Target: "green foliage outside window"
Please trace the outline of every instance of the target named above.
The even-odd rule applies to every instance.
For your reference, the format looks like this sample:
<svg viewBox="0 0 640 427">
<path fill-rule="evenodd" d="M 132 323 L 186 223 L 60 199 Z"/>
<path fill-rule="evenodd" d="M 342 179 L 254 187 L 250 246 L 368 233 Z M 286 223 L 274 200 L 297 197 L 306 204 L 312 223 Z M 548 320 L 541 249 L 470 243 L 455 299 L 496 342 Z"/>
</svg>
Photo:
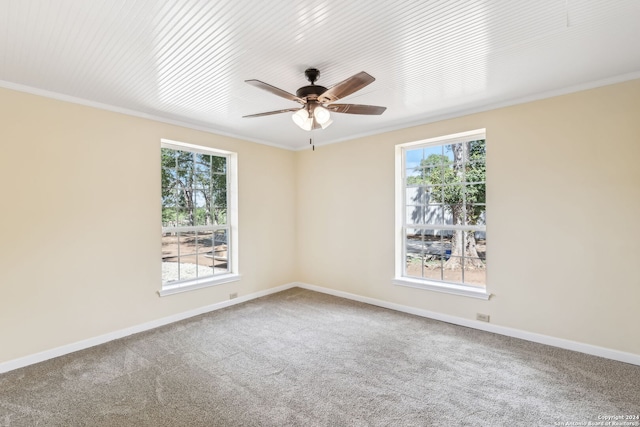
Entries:
<svg viewBox="0 0 640 427">
<path fill-rule="evenodd" d="M 223 225 L 227 223 L 227 199 L 226 158 L 218 156 L 164 148 L 161 150 L 162 178 L 162 216 L 163 226 Z"/>
</svg>

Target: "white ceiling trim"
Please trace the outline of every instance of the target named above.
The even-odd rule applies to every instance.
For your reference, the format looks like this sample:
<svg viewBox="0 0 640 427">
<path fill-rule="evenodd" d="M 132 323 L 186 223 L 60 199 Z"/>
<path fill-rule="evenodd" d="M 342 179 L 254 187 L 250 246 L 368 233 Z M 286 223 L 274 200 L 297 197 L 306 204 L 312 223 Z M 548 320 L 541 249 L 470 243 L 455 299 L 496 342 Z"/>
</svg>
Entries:
<svg viewBox="0 0 640 427">
<path fill-rule="evenodd" d="M 393 126 L 382 128 L 373 132 L 359 134 L 326 142 L 313 142 L 316 147 L 324 146 L 356 139 L 409 128 L 470 115 L 507 107 L 569 94 L 632 80 L 640 79 L 640 71 L 616 76 L 582 84 L 569 86 L 564 88 L 539 93 L 506 101 L 488 104 L 477 107 L 461 110 L 446 114 L 430 117 L 424 120 L 409 122 Z M 294 149 L 292 151 L 300 151 L 311 149 L 308 145 L 303 147 Z"/>
<path fill-rule="evenodd" d="M 59 93 L 6 81 L 0 80 L 0 87 L 7 89 L 31 94 L 57 100 L 122 114 L 145 119 L 205 132 L 213 134 L 256 143 L 286 150 L 292 150 L 290 147 L 273 143 L 269 141 L 260 140 L 249 138 L 236 134 L 221 131 L 213 127 L 209 127 L 172 119 L 165 118 L 160 116 L 93 101 Z"/>
<path fill-rule="evenodd" d="M 430 117 L 424 120 L 411 121 L 393 126 L 386 127 L 370 132 L 362 133 L 325 142 L 314 140 L 314 145 L 319 147 L 361 138 L 456 118 L 497 109 L 526 103 L 624 82 L 640 78 L 640 71 L 563 88 L 518 98 L 502 102 L 488 104 L 468 109 L 456 111 L 451 113 Z M 213 134 L 256 143 L 290 151 L 304 151 L 312 148 L 308 145 L 298 148 L 293 148 L 266 141 L 248 138 L 240 135 L 221 131 L 214 128 L 166 118 L 155 115 L 106 104 L 28 86 L 0 80 L 0 87 L 7 89 L 31 94 L 57 100 L 131 116 L 183 127 Z"/>
</svg>

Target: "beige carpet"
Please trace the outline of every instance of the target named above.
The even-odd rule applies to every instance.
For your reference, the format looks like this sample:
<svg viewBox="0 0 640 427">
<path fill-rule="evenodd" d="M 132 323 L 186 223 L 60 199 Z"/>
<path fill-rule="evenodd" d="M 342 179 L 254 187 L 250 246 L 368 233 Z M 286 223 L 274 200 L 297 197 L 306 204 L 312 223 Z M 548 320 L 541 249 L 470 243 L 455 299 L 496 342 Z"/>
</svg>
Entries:
<svg viewBox="0 0 640 427">
<path fill-rule="evenodd" d="M 469 329 L 296 288 L 290 290 L 35 365 L 0 375 L 0 426 L 548 426 L 602 421 L 598 417 L 640 414 L 640 367 Z"/>
</svg>

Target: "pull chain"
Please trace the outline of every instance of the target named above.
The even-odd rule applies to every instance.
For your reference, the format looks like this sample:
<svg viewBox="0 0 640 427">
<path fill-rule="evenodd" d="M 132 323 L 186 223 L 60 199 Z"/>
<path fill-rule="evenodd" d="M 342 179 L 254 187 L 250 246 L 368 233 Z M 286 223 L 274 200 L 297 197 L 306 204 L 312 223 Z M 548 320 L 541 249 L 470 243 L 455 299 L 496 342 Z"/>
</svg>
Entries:
<svg viewBox="0 0 640 427">
<path fill-rule="evenodd" d="M 315 144 L 314 139 L 315 137 L 314 130 L 313 127 L 310 131 L 310 133 L 309 144 L 312 145 L 312 151 L 315 151 Z"/>
</svg>

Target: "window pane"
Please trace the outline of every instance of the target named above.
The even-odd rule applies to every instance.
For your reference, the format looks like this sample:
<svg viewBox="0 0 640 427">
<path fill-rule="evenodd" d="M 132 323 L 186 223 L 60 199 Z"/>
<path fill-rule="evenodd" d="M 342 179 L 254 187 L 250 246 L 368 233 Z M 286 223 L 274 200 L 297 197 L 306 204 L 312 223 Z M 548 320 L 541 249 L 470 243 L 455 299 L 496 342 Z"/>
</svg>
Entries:
<svg viewBox="0 0 640 427">
<path fill-rule="evenodd" d="M 219 174 L 215 173 L 211 175 L 211 187 L 212 191 L 217 191 L 226 192 L 227 188 L 227 176 L 223 174 Z"/>
<path fill-rule="evenodd" d="M 470 161 L 484 161 L 486 154 L 486 149 L 485 140 L 478 140 L 476 141 L 470 141 L 468 144 L 468 156 Z"/>
<path fill-rule="evenodd" d="M 437 230 L 422 230 L 410 229 L 406 231 L 405 248 L 406 259 L 405 264 L 405 274 L 412 277 L 420 277 L 438 280 L 442 280 L 442 264 L 444 259 L 445 245 L 442 239 L 442 232 Z"/>
<path fill-rule="evenodd" d="M 463 198 L 463 191 L 464 185 L 457 183 L 451 183 L 439 188 L 437 186 L 436 188 L 442 195 L 444 203 L 451 205 L 458 204 L 462 204 Z"/>
<path fill-rule="evenodd" d="M 162 283 L 179 280 L 178 261 L 178 238 L 176 233 L 162 233 Z"/>
<path fill-rule="evenodd" d="M 427 192 L 425 187 L 409 187 L 405 189 L 405 199 L 407 205 L 425 205 L 427 197 Z"/>
<path fill-rule="evenodd" d="M 433 165 L 426 167 L 422 169 L 422 173 L 425 179 L 425 181 L 432 185 L 442 185 L 447 183 L 447 177 L 449 173 L 451 166 L 442 162 L 441 164 Z"/>
<path fill-rule="evenodd" d="M 210 178 L 211 172 L 211 156 L 202 154 L 196 154 L 195 165 L 195 169 L 196 173 L 202 174 Z"/>
<path fill-rule="evenodd" d="M 479 163 L 473 162 L 465 165 L 465 181 L 469 183 L 486 182 L 486 168 L 484 163 Z"/>
<path fill-rule="evenodd" d="M 212 173 L 216 174 L 226 174 L 227 171 L 226 166 L 226 162 L 227 158 L 226 157 L 216 156 L 211 156 L 211 165 Z"/>
<path fill-rule="evenodd" d="M 445 281 L 450 282 L 459 283 L 463 283 L 462 272 L 462 257 L 450 256 L 443 265 L 443 277 Z"/>
<path fill-rule="evenodd" d="M 444 224 L 445 210 L 443 205 L 428 205 L 425 210 L 425 223 L 431 225 L 440 225 Z"/>
<path fill-rule="evenodd" d="M 486 225 L 486 205 L 482 204 L 483 205 L 476 205 L 472 204 L 466 206 L 467 214 L 467 221 L 468 225 Z"/>
<path fill-rule="evenodd" d="M 177 169 L 183 171 L 193 171 L 194 165 L 194 158 L 193 153 L 179 150 L 176 150 L 177 165 Z"/>
<path fill-rule="evenodd" d="M 440 239 L 441 239 L 439 244 L 445 259 L 447 261 L 452 252 L 452 245 L 455 233 L 455 230 L 438 230 L 438 234 Z"/>
<path fill-rule="evenodd" d="M 482 231 L 478 231 L 473 234 L 475 235 L 474 236 L 476 241 L 476 250 L 479 258 L 486 263 L 486 232 Z"/>
<path fill-rule="evenodd" d="M 197 250 L 197 232 L 190 231 L 188 232 L 182 232 L 178 233 L 179 247 L 181 257 L 188 255 L 196 254 Z"/>
<path fill-rule="evenodd" d="M 208 250 L 210 254 L 210 248 L 207 250 L 207 233 L 209 237 L 208 241 L 210 242 L 212 232 L 197 233 L 198 232 L 178 232 L 176 233 L 169 232 L 163 233 L 162 242 L 162 282 L 166 283 L 179 280 L 193 279 L 212 274 L 212 259 L 205 256 Z"/>
<path fill-rule="evenodd" d="M 418 169 L 417 171 L 420 177 L 420 182 L 424 184 L 439 185 L 444 183 L 444 179 L 445 172 L 447 168 L 445 164 L 437 164 L 435 165 L 431 165 Z"/>
<path fill-rule="evenodd" d="M 197 232 L 180 232 L 178 235 L 178 246 L 179 256 L 178 260 L 179 266 L 179 280 L 193 279 L 197 278 Z"/>
<path fill-rule="evenodd" d="M 466 258 L 479 258 L 478 251 L 478 246 L 477 248 L 478 243 L 475 237 L 477 232 L 471 231 L 460 232 L 463 238 L 463 242 L 460 248 L 464 250 L 464 254 L 459 253 L 460 256 L 464 256 Z M 459 252 L 463 252 L 461 249 Z"/>
<path fill-rule="evenodd" d="M 420 149 L 406 150 L 405 155 L 405 165 L 406 169 L 411 170 L 420 167 L 422 156 L 423 148 L 418 148 Z"/>
<path fill-rule="evenodd" d="M 442 186 L 425 186 L 427 187 L 422 187 L 424 203 L 427 204 L 438 204 L 442 203 Z"/>
<path fill-rule="evenodd" d="M 215 270 L 214 274 L 226 273 L 229 271 L 228 244 L 228 235 L 227 230 L 216 230 L 214 234 L 213 248 L 214 270 Z"/>
<path fill-rule="evenodd" d="M 214 185 L 214 190 L 211 194 L 210 206 L 211 220 L 212 224 L 219 225 L 227 225 L 227 198 L 226 187 L 216 188 Z"/>
<path fill-rule="evenodd" d="M 207 169 L 205 170 L 209 171 L 211 167 L 211 160 L 212 156 L 207 154 L 199 153 L 195 153 L 195 155 L 196 167 L 201 166 L 203 167 L 202 170 Z"/>
<path fill-rule="evenodd" d="M 210 207 L 211 218 L 212 224 L 221 225 L 226 225 L 227 223 L 226 213 L 227 207 L 227 187 L 226 176 L 222 175 L 213 175 L 212 180 Z"/>
<path fill-rule="evenodd" d="M 213 245 L 213 231 L 197 232 L 197 235 L 197 275 L 199 278 L 213 275 L 214 273 L 213 268 L 214 264 Z"/>
<path fill-rule="evenodd" d="M 174 166 L 163 165 L 162 170 L 162 187 L 164 191 L 169 191 L 177 186 L 178 178 L 177 171 Z M 172 160 L 167 162 L 168 163 L 175 165 L 175 161 Z"/>
<path fill-rule="evenodd" d="M 438 281 L 442 280 L 442 267 L 444 259 L 441 254 L 431 254 L 425 256 L 423 275 L 424 278 Z"/>
<path fill-rule="evenodd" d="M 405 271 L 405 275 L 410 277 L 423 278 L 423 255 L 418 253 L 406 253 Z"/>
<path fill-rule="evenodd" d="M 447 163 L 459 163 L 464 160 L 463 150 L 464 148 L 462 143 L 457 143 L 455 144 L 451 144 L 443 146 L 443 151 L 444 161 Z"/>
<path fill-rule="evenodd" d="M 405 250 L 406 254 L 421 254 L 424 250 L 424 238 L 423 234 L 425 230 L 413 229 L 407 229 L 405 236 Z"/>
<path fill-rule="evenodd" d="M 175 208 L 177 204 L 176 192 L 173 190 L 169 190 L 167 191 L 163 190 L 161 199 L 162 207 L 162 215 L 163 223 L 171 221 L 175 222 L 177 219 L 177 213 Z"/>
<path fill-rule="evenodd" d="M 452 225 L 453 223 L 453 216 L 451 208 L 449 205 L 443 205 L 443 224 L 446 225 Z"/>
<path fill-rule="evenodd" d="M 209 192 L 202 190 L 196 190 L 194 196 L 194 209 L 195 225 L 210 225 L 210 216 L 208 206 L 209 206 L 208 202 Z"/>
<path fill-rule="evenodd" d="M 422 169 L 420 167 L 407 169 L 405 173 L 406 179 L 406 186 L 411 186 L 420 185 L 424 184 L 424 180 L 422 178 Z"/>
<path fill-rule="evenodd" d="M 177 214 L 176 210 L 172 207 L 167 207 L 163 201 L 162 214 L 162 227 L 169 227 L 176 226 L 177 222 Z M 172 204 L 168 204 L 166 205 L 172 206 Z"/>
<path fill-rule="evenodd" d="M 426 211 L 426 206 L 415 206 L 411 205 L 406 207 L 406 224 L 425 224 L 426 219 L 425 215 Z"/>
<path fill-rule="evenodd" d="M 211 218 L 212 224 L 217 225 L 227 225 L 227 211 L 226 209 L 215 206 L 213 206 L 211 212 Z"/>
<path fill-rule="evenodd" d="M 485 263 L 481 259 L 477 258 L 465 258 L 464 283 L 477 286 L 486 286 L 486 270 Z"/>
<path fill-rule="evenodd" d="M 163 166 L 166 165 L 171 166 L 175 166 L 175 164 L 176 150 L 171 149 L 167 148 L 161 148 L 161 155 L 163 159 Z"/>
<path fill-rule="evenodd" d="M 425 248 L 424 252 L 430 255 L 437 255 L 441 256 L 445 254 L 446 250 L 448 247 L 443 235 L 446 234 L 441 230 L 425 230 L 424 243 Z"/>
<path fill-rule="evenodd" d="M 421 166 L 425 167 L 429 166 L 438 165 L 446 162 L 446 157 L 443 152 L 443 146 L 430 146 L 428 147 L 424 147 L 423 152 L 423 159 L 421 163 Z"/>
<path fill-rule="evenodd" d="M 189 210 L 185 208 L 178 208 L 177 210 L 176 208 L 177 214 L 177 226 L 188 226 L 193 225 L 190 221 L 191 216 Z"/>
<path fill-rule="evenodd" d="M 479 204 L 486 203 L 486 195 L 485 184 L 469 184 L 465 186 L 465 199 L 467 204 Z"/>
<path fill-rule="evenodd" d="M 455 205 L 448 204 L 444 204 L 444 225 L 464 225 L 464 206 L 459 204 L 453 204 Z"/>
</svg>

